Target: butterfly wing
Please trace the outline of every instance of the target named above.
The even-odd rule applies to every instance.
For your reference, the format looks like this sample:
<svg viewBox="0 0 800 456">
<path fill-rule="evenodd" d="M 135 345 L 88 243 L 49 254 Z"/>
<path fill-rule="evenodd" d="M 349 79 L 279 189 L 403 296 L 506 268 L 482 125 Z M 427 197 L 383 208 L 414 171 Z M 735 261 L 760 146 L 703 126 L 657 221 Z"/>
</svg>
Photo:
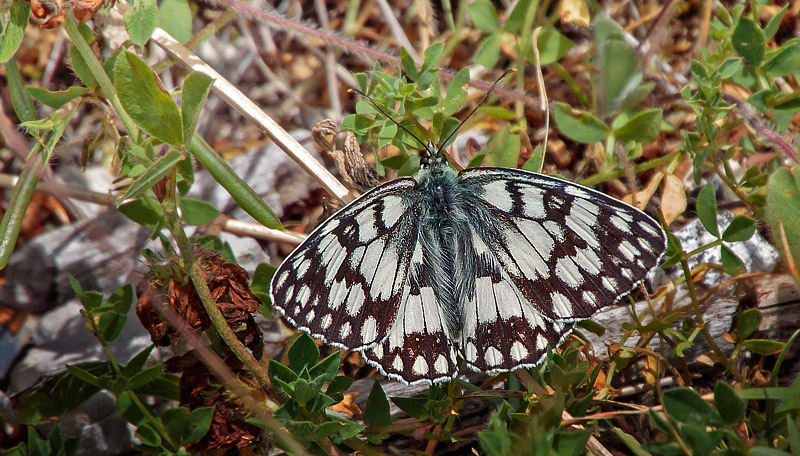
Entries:
<svg viewBox="0 0 800 456">
<path fill-rule="evenodd" d="M 594 190 L 565 181 L 519 170 L 484 168 L 465 170 L 460 176 L 472 200 L 467 208 L 470 212 L 471 227 L 522 295 L 547 320 L 574 321 L 589 317 L 599 309 L 614 303 L 641 283 L 650 271 L 657 266 L 666 248 L 666 237 L 660 226 L 650 217 L 634 207 Z"/>
<path fill-rule="evenodd" d="M 545 354 L 548 345 L 557 347 L 570 332 L 573 324 L 560 320 L 548 320 L 528 298 L 522 293 L 486 244 L 477 233 L 473 230 L 473 243 L 476 253 L 476 277 L 473 294 L 465 297 L 464 324 L 459 342 L 460 354 L 468 367 L 479 372 L 491 373 L 533 366 L 539 363 Z"/>
<path fill-rule="evenodd" d="M 414 248 L 398 315 L 385 340 L 364 350 L 362 354 L 367 362 L 375 367 L 386 376 L 412 384 L 445 381 L 451 379 L 457 371 L 455 348 L 447 332 L 444 314 L 435 294 L 433 281 L 435 277 L 429 268 L 421 243 L 417 242 Z"/>
<path fill-rule="evenodd" d="M 564 181 L 518 170 L 478 168 L 464 171 L 460 175 L 470 201 L 467 205 L 476 259 L 474 292 L 465 298 L 464 326 L 459 343 L 460 353 L 469 367 L 480 372 L 495 372 L 533 366 L 541 361 L 548 345 L 557 347 L 572 330 L 573 322 L 590 316 L 602 307 L 612 304 L 635 288 L 658 263 L 665 249 L 665 234 L 656 222 L 638 209 L 593 190 Z"/>
<path fill-rule="evenodd" d="M 271 285 L 271 293 L 273 304 L 293 326 L 331 344 L 348 349 L 361 349 L 385 338 L 398 312 L 413 247 L 416 243 L 416 213 L 406 197 L 415 186 L 414 179 L 399 179 L 375 188 L 355 200 L 321 224 L 284 261 L 275 273 Z"/>
</svg>

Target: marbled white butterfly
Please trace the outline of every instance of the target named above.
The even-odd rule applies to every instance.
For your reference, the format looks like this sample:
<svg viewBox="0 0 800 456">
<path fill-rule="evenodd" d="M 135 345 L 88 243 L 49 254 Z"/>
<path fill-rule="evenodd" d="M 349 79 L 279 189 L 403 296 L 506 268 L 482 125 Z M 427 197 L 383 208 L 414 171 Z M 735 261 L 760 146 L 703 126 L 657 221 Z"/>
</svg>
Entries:
<svg viewBox="0 0 800 456">
<path fill-rule="evenodd" d="M 370 190 L 324 221 L 288 256 L 275 273 L 271 286 L 272 303 L 293 326 L 332 345 L 361 352 L 366 361 L 388 377 L 410 383 L 446 382 L 457 374 L 459 359 L 471 370 L 493 373 L 535 366 L 543 359 L 548 345 L 557 346 L 571 332 L 574 322 L 585 319 L 632 291 L 660 261 L 667 238 L 659 225 L 642 211 L 597 191 L 559 179 L 520 170 L 482 167 L 455 172 L 441 152 L 429 144 L 421 153 L 421 170 L 412 178 L 400 178 Z"/>
</svg>

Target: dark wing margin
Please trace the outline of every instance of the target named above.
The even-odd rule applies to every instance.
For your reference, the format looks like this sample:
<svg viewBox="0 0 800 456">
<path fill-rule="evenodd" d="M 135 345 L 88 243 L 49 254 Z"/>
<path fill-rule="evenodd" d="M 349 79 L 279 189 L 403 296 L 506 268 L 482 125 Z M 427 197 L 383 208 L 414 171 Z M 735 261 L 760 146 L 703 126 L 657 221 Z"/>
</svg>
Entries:
<svg viewBox="0 0 800 456">
<path fill-rule="evenodd" d="M 472 203 L 467 206 L 472 227 L 519 291 L 548 321 L 573 321 L 587 318 L 601 308 L 612 304 L 638 286 L 659 263 L 666 249 L 666 235 L 656 221 L 641 211 L 625 203 L 594 190 L 562 180 L 519 170 L 487 168 L 465 170 L 459 175 Z"/>
<path fill-rule="evenodd" d="M 410 227 L 417 225 L 416 213 L 403 196 L 415 187 L 414 179 L 398 179 L 375 188 L 356 199 L 322 223 L 283 262 L 273 276 L 270 290 L 273 306 L 296 328 L 328 343 L 347 349 L 359 350 L 374 344 L 386 337 L 396 317 L 416 237 Z"/>
</svg>

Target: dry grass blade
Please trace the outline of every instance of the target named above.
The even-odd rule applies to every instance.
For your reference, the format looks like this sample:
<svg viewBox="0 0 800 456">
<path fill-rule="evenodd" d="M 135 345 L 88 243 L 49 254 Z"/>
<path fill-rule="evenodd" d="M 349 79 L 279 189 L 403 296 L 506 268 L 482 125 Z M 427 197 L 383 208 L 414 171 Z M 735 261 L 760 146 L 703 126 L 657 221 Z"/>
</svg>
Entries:
<svg viewBox="0 0 800 456">
<path fill-rule="evenodd" d="M 255 123 L 283 150 L 306 171 L 318 181 L 323 188 L 340 201 L 345 201 L 349 192 L 323 165 L 316 160 L 310 152 L 306 149 L 251 100 L 201 59 L 184 47 L 162 29 L 156 28 L 151 39 L 175 58 L 193 70 L 205 74 L 214 79 L 213 90 L 236 110 Z"/>
</svg>

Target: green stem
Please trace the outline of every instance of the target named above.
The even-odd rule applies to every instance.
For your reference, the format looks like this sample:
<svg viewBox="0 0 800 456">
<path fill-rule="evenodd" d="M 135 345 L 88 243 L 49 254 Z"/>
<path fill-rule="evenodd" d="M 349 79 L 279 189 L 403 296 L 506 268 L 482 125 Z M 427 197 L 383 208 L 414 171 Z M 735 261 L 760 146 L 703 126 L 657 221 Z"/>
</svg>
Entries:
<svg viewBox="0 0 800 456">
<path fill-rule="evenodd" d="M 741 376 L 734 369 L 730 369 L 728 358 L 724 354 L 708 331 L 707 327 L 704 320 L 694 285 L 691 279 L 691 272 L 688 263 L 688 256 L 684 251 L 680 262 L 686 281 L 686 285 L 688 290 L 698 326 L 707 342 L 717 357 L 717 361 L 724 365 L 727 370 L 737 378 L 737 380 L 742 381 Z"/>
<path fill-rule="evenodd" d="M 175 188 L 175 172 L 173 171 L 166 186 L 167 194 L 162 201 L 162 205 L 165 216 L 167 228 L 173 236 L 179 249 L 184 266 L 207 313 L 212 324 L 222 340 L 253 376 L 266 389 L 270 384 L 267 371 L 244 345 L 240 342 L 222 314 L 212 296 L 200 265 L 195 259 L 193 248 L 181 224 L 177 211 Z"/>
<path fill-rule="evenodd" d="M 62 136 L 80 102 L 75 100 L 49 117 L 58 123 L 47 133 L 42 146 L 42 138 L 37 141 L 29 155 L 21 175 L 11 194 L 8 206 L 0 224 L 0 270 L 6 266 L 14 249 L 26 212 L 39 181 L 42 173 L 47 166 L 55 148 Z"/>
<path fill-rule="evenodd" d="M 641 172 L 655 168 L 669 163 L 678 157 L 683 153 L 678 151 L 634 166 L 634 170 L 637 174 Z M 599 173 L 588 177 L 579 182 L 581 185 L 588 186 L 592 186 L 605 181 L 619 178 L 625 175 L 625 170 L 616 170 L 612 171 Z"/>
<path fill-rule="evenodd" d="M 702 252 L 723 244 L 722 238 L 718 238 L 718 239 L 710 243 L 703 246 L 697 248 L 685 254 L 688 259 L 693 256 Z"/>
<path fill-rule="evenodd" d="M 123 123 L 130 136 L 134 138 L 138 137 L 138 128 L 133 120 L 123 108 L 118 97 L 114 86 L 100 63 L 95 56 L 90 47 L 81 34 L 78 29 L 71 8 L 64 23 L 64 27 L 69 37 L 87 65 L 88 68 L 100 87 L 102 95 L 111 103 L 118 116 Z"/>
<path fill-rule="evenodd" d="M 591 109 L 591 102 L 569 72 L 558 62 L 553 62 L 553 67 L 568 87 L 578 99 L 579 102 L 584 108 Z"/>
<path fill-rule="evenodd" d="M 167 442 L 170 446 L 176 450 L 180 448 L 180 445 L 172 439 L 164 427 L 162 422 L 152 414 L 147 406 L 141 401 L 133 390 L 126 390 L 130 392 L 129 396 L 153 429 L 157 431 L 162 439 Z M 116 375 L 119 377 L 123 376 L 122 369 L 116 361 L 106 340 L 101 336 L 101 332 L 98 326 L 93 314 L 87 309 L 86 317 L 92 329 L 93 334 L 100 344 Z"/>
</svg>

